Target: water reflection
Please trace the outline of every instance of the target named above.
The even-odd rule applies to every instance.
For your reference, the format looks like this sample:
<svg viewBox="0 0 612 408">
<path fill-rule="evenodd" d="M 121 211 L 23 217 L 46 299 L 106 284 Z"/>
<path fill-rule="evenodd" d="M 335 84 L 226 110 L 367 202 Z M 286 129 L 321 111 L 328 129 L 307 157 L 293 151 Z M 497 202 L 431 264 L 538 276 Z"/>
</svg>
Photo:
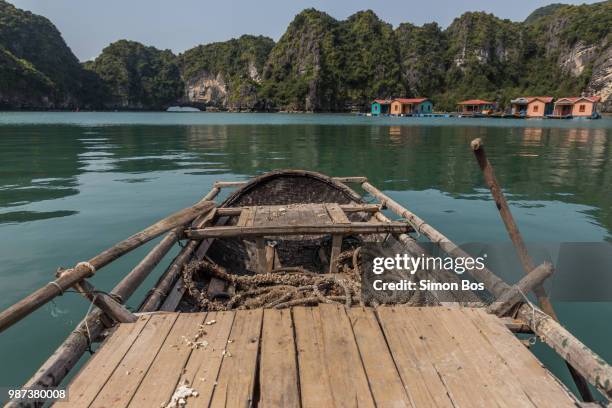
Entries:
<svg viewBox="0 0 612 408">
<path fill-rule="evenodd" d="M 116 181 L 123 183 L 161 183 L 159 172 L 178 172 L 187 176 L 236 174 L 251 176 L 276 168 L 300 168 L 311 169 L 334 175 L 365 175 L 388 190 L 439 190 L 451 196 L 486 200 L 489 196 L 478 189 L 483 187 L 480 172 L 468 147 L 469 141 L 476 137 L 483 138 L 490 160 L 494 163 L 498 178 L 513 199 L 525 202 L 555 200 L 588 206 L 590 216 L 609 231 L 612 227 L 611 191 L 602 187 L 611 184 L 610 129 L 592 128 L 491 127 L 320 125 L 282 125 L 138 126 L 87 127 L 71 126 L 0 126 L 0 211 L 4 210 L 0 223 L 26 221 L 31 210 L 31 220 L 39 219 L 45 211 L 28 208 L 32 203 L 59 200 L 79 193 L 79 175 L 93 173 L 117 173 Z M 48 216 L 66 216 L 70 213 L 48 211 Z M 74 211 L 65 207 L 56 211 Z"/>
</svg>

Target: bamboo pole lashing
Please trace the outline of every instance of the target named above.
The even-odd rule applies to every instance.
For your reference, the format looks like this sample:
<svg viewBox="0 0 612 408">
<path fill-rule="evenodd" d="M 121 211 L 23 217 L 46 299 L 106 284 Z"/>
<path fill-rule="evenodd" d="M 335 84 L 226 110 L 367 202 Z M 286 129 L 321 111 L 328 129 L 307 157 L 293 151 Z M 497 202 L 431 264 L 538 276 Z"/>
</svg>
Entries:
<svg viewBox="0 0 612 408">
<path fill-rule="evenodd" d="M 524 241 L 510 209 L 501 187 L 497 179 L 492 165 L 488 159 L 481 138 L 473 139 L 470 144 L 483 175 L 486 183 L 490 190 L 497 208 L 507 231 L 515 248 L 524 271 L 527 275 L 534 270 L 534 263 L 528 251 Z M 533 290 L 543 311 L 549 315 L 555 320 L 559 321 L 551 301 L 542 284 L 534 286 Z M 585 379 L 568 363 L 568 368 L 573 379 L 584 401 L 589 402 L 595 401 Z"/>
<path fill-rule="evenodd" d="M 492 303 L 487 307 L 487 312 L 501 317 L 505 315 L 524 298 L 525 294 L 531 292 L 534 287 L 542 284 L 544 280 L 551 276 L 553 272 L 553 268 L 552 264 L 545 262 L 536 268 L 527 275 L 522 278 L 518 283 L 510 287 L 505 293 L 500 296 Z"/>
<path fill-rule="evenodd" d="M 587 379 L 610 399 L 609 389 L 612 384 L 611 368 L 607 363 L 553 319 L 549 317 L 546 321 L 546 330 L 541 330 L 531 318 L 527 319 L 526 309 L 534 315 L 538 312 L 545 316 L 549 316 L 534 305 L 530 304 L 521 306 L 516 317 L 526 322 L 537 335 L 547 344 L 562 356 L 576 371 Z M 417 230 L 434 242 L 440 244 L 445 243 L 448 245 L 440 245 L 443 250 L 451 255 L 458 256 L 470 256 L 447 238 L 414 214 L 403 207 L 366 181 L 362 184 L 362 188 L 386 204 L 390 210 L 414 223 Z M 484 284 L 488 291 L 498 298 L 511 288 L 510 286 L 486 268 L 483 268 L 484 273 L 477 276 L 471 271 L 472 276 Z M 572 353 L 562 353 L 564 341 L 572 343 Z M 577 352 L 585 362 L 576 362 L 574 356 Z M 603 379 L 597 377 L 598 372 L 606 373 Z M 554 331 L 555 335 L 547 335 L 547 331 Z M 593 372 L 592 367 L 599 367 Z M 559 337 L 563 338 L 559 343 Z"/>
<path fill-rule="evenodd" d="M 101 309 L 97 309 L 85 317 L 47 360 L 41 366 L 23 387 L 28 388 L 36 387 L 45 388 L 59 385 L 87 350 L 91 343 L 101 335 L 105 327 L 101 319 L 102 314 Z M 138 287 L 178 240 L 178 234 L 183 228 L 178 228 L 169 233 L 117 284 L 110 293 L 124 302 L 133 294 Z M 220 189 L 213 187 L 200 202 L 211 201 L 218 195 Z M 18 406 L 13 402 L 9 402 L 6 407 L 16 408 Z M 188 219 L 187 223 L 193 221 Z"/>
<path fill-rule="evenodd" d="M 209 201 L 205 201 L 170 215 L 138 233 L 133 235 L 95 256 L 86 262 L 81 262 L 61 276 L 0 313 L 0 333 L 4 330 L 39 308 L 81 280 L 92 276 L 99 270 L 111 262 L 147 242 L 172 229 L 187 222 L 203 212 L 208 211 L 213 208 L 215 204 Z"/>
</svg>

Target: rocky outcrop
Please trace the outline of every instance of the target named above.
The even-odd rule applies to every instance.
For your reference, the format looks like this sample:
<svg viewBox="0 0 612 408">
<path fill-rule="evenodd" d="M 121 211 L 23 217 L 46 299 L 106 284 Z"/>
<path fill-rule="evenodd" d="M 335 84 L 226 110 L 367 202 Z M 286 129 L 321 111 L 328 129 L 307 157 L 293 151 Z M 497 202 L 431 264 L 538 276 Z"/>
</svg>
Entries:
<svg viewBox="0 0 612 408">
<path fill-rule="evenodd" d="M 612 46 L 608 46 L 599 56 L 594 62 L 592 68 L 592 73 L 586 90 L 588 94 L 598 95 L 601 96 L 602 102 L 602 110 L 606 112 L 612 112 Z"/>
<path fill-rule="evenodd" d="M 264 104 L 259 96 L 259 92 L 264 64 L 274 44 L 272 40 L 266 37 L 245 35 L 237 39 L 198 46 L 191 49 L 182 54 L 178 58 L 185 87 L 182 103 L 202 108 L 212 108 L 234 110 L 255 110 L 262 109 Z"/>
<path fill-rule="evenodd" d="M 227 85 L 221 73 L 214 75 L 207 71 L 203 71 L 198 75 L 192 76 L 188 78 L 185 84 L 185 97 L 184 102 L 188 104 L 207 106 L 228 107 L 228 94 Z"/>
<path fill-rule="evenodd" d="M 5 1 L 0 0 L 0 103 L 5 108 L 70 108 L 78 106 L 86 89 L 83 85 L 82 69 L 77 59 L 65 43 L 56 27 L 46 18 L 17 8 Z"/>
</svg>

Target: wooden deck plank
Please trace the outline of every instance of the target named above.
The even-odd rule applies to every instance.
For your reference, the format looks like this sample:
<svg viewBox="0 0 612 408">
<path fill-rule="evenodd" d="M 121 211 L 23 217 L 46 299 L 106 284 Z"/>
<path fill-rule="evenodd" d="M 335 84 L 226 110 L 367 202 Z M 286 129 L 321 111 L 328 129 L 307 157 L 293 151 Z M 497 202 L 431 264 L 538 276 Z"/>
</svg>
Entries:
<svg viewBox="0 0 612 408">
<path fill-rule="evenodd" d="M 121 324 L 107 339 L 100 347 L 95 355 L 95 359 L 91 358 L 71 382 L 69 388 L 70 400 L 62 402 L 58 402 L 53 406 L 62 408 L 75 407 L 79 408 L 88 406 L 94 400 L 98 393 L 130 348 L 149 320 L 149 316 L 141 316 L 136 322 Z"/>
<path fill-rule="evenodd" d="M 492 406 L 500 406 L 496 397 L 491 391 L 491 385 L 481 377 L 471 363 L 472 358 L 455 345 L 452 334 L 447 331 L 443 325 L 439 323 L 440 308 L 422 307 L 424 308 L 404 308 L 402 315 L 405 325 L 411 325 L 414 331 L 413 336 L 409 341 L 420 342 L 428 349 L 429 358 L 441 377 L 455 405 L 488 408 Z"/>
<path fill-rule="evenodd" d="M 268 309 L 264 311 L 263 322 L 259 378 L 261 398 L 259 402 L 259 407 L 300 407 L 300 400 L 298 382 L 298 372 L 293 331 L 292 315 L 290 309 Z"/>
<path fill-rule="evenodd" d="M 469 317 L 484 337 L 498 353 L 506 364 L 515 375 L 523 389 L 537 407 L 568 407 L 575 406 L 574 402 L 563 388 L 552 378 L 550 374 L 542 365 L 503 325 L 496 317 L 487 314 L 483 310 L 463 308 L 462 313 Z"/>
<path fill-rule="evenodd" d="M 168 402 L 178 385 L 188 385 L 198 392 L 199 396 L 187 398 L 189 407 L 245 407 L 255 403 L 265 407 L 285 406 L 306 407 L 450 407 L 454 406 L 543 407 L 574 407 L 576 399 L 558 381 L 515 337 L 498 318 L 477 309 L 440 307 L 420 308 L 403 306 L 347 309 L 340 304 L 323 304 L 312 308 L 301 307 L 285 310 L 247 310 L 188 314 L 164 313 L 142 316 L 135 324 L 121 324 L 75 378 L 70 387 L 70 401 L 57 403 L 59 407 L 158 407 Z M 183 335 L 191 340 L 200 327 L 205 331 L 198 340 L 207 342 L 204 347 L 192 349 L 183 341 Z"/>
<path fill-rule="evenodd" d="M 371 391 L 377 406 L 384 407 L 394 407 L 401 408 L 414 406 L 400 377 L 375 314 L 371 309 L 356 307 L 347 311 L 352 325 L 355 338 L 367 376 Z"/>
<path fill-rule="evenodd" d="M 519 380 L 509 368 L 491 345 L 479 332 L 470 319 L 466 319 L 462 311 L 456 308 L 446 308 L 437 314 L 438 322 L 443 325 L 452 336 L 456 347 L 462 350 L 471 360 L 481 376 L 490 380 L 492 389 L 500 406 L 535 408 L 535 406 L 520 386 Z"/>
<path fill-rule="evenodd" d="M 158 407 L 169 402 L 176 388 L 183 370 L 192 350 L 187 341 L 197 341 L 196 336 L 201 325 L 204 321 L 206 313 L 192 313 L 188 314 L 182 313 L 178 317 L 157 355 L 154 362 L 149 369 L 130 402 L 129 407 Z"/>
<path fill-rule="evenodd" d="M 403 310 L 390 307 L 378 307 L 376 311 L 393 357 L 403 382 L 407 387 L 411 399 L 416 407 L 438 407 L 453 408 L 448 392 L 434 367 L 428 359 L 427 351 L 421 343 L 407 340 L 414 337 L 413 330 L 402 323 L 401 315 Z"/>
<path fill-rule="evenodd" d="M 253 396 L 263 313 L 261 309 L 235 311 L 234 321 L 230 335 L 232 342 L 228 344 L 222 363 L 216 387 L 214 391 L 210 407 L 237 407 L 242 408 L 250 406 L 253 401 Z"/>
<path fill-rule="evenodd" d="M 321 304 L 318 308 L 320 313 L 325 362 L 330 380 L 334 401 L 337 406 L 375 407 L 368 381 L 355 340 L 350 322 L 343 305 L 335 304 Z"/>
<path fill-rule="evenodd" d="M 292 309 L 293 320 L 295 329 L 295 339 L 298 356 L 298 363 L 302 408 L 334 407 L 333 392 L 330 379 L 330 375 L 326 369 L 324 344 L 322 336 L 321 322 L 318 308 L 297 307 Z"/>
<path fill-rule="evenodd" d="M 225 312 L 209 312 L 206 317 L 205 322 L 205 333 L 201 339 L 208 341 L 208 346 L 199 348 L 192 351 L 179 381 L 179 385 L 183 384 L 187 384 L 199 393 L 199 397 L 189 400 L 189 406 L 197 408 L 208 407 L 212 398 L 223 359 L 223 351 L 227 346 L 234 319 L 234 312 L 229 311 Z"/>
<path fill-rule="evenodd" d="M 146 325 L 134 342 L 130 350 L 121 361 L 95 399 L 89 407 L 126 407 L 156 356 L 167 335 L 170 331 L 177 318 L 178 314 L 157 314 L 150 317 Z"/>
</svg>

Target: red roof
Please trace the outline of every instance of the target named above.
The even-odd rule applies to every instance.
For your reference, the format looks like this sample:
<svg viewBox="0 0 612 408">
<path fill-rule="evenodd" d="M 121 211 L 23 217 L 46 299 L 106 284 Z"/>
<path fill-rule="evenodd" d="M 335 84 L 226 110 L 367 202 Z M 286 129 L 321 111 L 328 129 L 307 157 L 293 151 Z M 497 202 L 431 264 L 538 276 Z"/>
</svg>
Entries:
<svg viewBox="0 0 612 408">
<path fill-rule="evenodd" d="M 553 97 L 547 96 L 535 96 L 533 97 L 526 97 L 524 98 L 528 100 L 528 102 L 531 102 L 535 100 L 539 100 L 545 103 L 550 103 L 553 101 Z"/>
<path fill-rule="evenodd" d="M 572 103 L 572 104 L 577 102 L 580 100 L 585 100 L 590 102 L 595 103 L 599 102 L 601 98 L 600 96 L 581 96 L 579 97 L 570 97 L 562 98 L 558 99 L 556 103 Z"/>
<path fill-rule="evenodd" d="M 411 104 L 420 103 L 424 102 L 428 100 L 428 98 L 397 98 L 392 101 L 397 101 L 403 104 Z"/>
<path fill-rule="evenodd" d="M 474 100 L 468 100 L 457 103 L 460 105 L 494 105 L 495 103 L 493 102 L 476 99 L 472 99 Z"/>
<path fill-rule="evenodd" d="M 376 99 L 372 102 L 374 103 L 385 104 L 390 104 L 391 102 L 391 100 L 381 99 Z"/>
</svg>

